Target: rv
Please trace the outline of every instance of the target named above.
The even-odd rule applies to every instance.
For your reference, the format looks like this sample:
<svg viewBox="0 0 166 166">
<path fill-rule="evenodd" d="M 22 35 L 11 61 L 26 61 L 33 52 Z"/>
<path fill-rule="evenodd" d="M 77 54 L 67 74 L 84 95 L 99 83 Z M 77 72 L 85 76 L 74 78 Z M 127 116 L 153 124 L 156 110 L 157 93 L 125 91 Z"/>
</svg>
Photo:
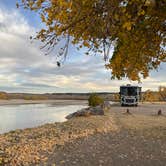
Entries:
<svg viewBox="0 0 166 166">
<path fill-rule="evenodd" d="M 141 98 L 141 87 L 137 86 L 133 86 L 129 84 L 125 86 L 120 86 L 120 98 L 121 106 L 137 106 L 139 101 Z"/>
</svg>

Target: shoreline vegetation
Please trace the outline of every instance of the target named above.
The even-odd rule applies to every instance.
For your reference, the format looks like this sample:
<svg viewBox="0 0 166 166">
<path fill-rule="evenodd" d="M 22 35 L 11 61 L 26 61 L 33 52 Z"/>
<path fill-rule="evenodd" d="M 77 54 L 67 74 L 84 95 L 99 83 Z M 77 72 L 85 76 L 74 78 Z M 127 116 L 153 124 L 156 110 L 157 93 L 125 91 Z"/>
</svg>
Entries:
<svg viewBox="0 0 166 166">
<path fill-rule="evenodd" d="M 105 100 L 103 101 L 111 101 L 118 102 L 120 101 L 120 97 L 118 92 L 104 92 L 86 93 L 49 93 L 41 94 L 23 93 L 14 93 L 0 92 L 0 100 L 16 100 L 16 99 L 29 101 L 46 100 L 88 100 L 91 94 L 95 94 L 103 99 Z M 166 101 L 166 87 L 159 86 L 158 91 L 147 90 L 141 93 L 141 101 L 146 102 L 159 102 Z"/>
<path fill-rule="evenodd" d="M 90 93 L 51 93 L 39 94 L 23 93 L 14 93 L 0 92 L 0 100 L 16 100 L 14 99 L 27 100 L 27 101 L 30 100 L 34 101 L 37 100 L 88 100 L 89 96 L 92 94 Z M 117 101 L 119 100 L 119 96 L 118 93 L 114 93 L 102 92 L 95 93 L 105 100 L 113 100 Z"/>
</svg>

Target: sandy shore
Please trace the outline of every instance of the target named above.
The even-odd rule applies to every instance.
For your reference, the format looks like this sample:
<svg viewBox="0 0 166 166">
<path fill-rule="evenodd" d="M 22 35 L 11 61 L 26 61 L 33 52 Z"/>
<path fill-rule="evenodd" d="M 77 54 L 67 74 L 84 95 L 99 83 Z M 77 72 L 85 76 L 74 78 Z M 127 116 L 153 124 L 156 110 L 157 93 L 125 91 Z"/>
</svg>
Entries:
<svg viewBox="0 0 166 166">
<path fill-rule="evenodd" d="M 75 140 L 79 138 L 86 137 L 90 135 L 94 135 L 96 133 L 106 133 L 110 131 L 117 130 L 113 120 L 110 116 L 92 116 L 94 117 L 82 118 L 74 118 L 65 122 L 61 123 L 47 124 L 40 127 L 29 129 L 21 130 L 17 130 L 1 135 L 0 136 L 0 165 L 9 165 L 13 166 L 26 165 L 24 166 L 35 165 L 45 162 L 47 166 L 47 160 L 49 156 L 53 153 L 54 149 L 65 144 L 66 142 L 70 142 Z"/>
</svg>

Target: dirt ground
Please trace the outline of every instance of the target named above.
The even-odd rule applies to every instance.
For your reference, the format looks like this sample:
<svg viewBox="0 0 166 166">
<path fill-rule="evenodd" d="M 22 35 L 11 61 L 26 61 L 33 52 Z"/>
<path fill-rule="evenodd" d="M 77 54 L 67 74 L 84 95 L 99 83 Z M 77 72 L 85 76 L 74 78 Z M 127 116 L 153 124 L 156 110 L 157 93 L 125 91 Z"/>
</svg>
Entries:
<svg viewBox="0 0 166 166">
<path fill-rule="evenodd" d="M 148 104 L 141 104 L 137 107 L 121 107 L 117 105 L 112 106 L 109 115 L 115 120 L 119 130 L 110 132 L 105 134 L 100 133 L 76 140 L 71 143 L 66 143 L 65 146 L 61 146 L 55 149 L 53 154 L 48 158 L 47 165 L 55 164 L 57 166 L 121 166 L 166 166 L 166 104 L 152 104 L 146 103 Z M 162 110 L 163 116 L 156 116 L 157 112 L 160 108 Z M 128 108 L 131 113 L 130 115 L 125 113 Z"/>
<path fill-rule="evenodd" d="M 125 112 L 128 108 L 129 109 L 131 113 L 135 114 L 150 115 L 154 115 L 159 111 L 157 110 L 162 110 L 162 111 L 166 116 L 166 102 L 161 103 L 157 102 L 159 103 L 138 103 L 140 104 L 136 107 L 130 106 L 121 107 L 119 103 L 112 105 L 112 107 L 110 111 L 112 112 L 121 113 Z"/>
<path fill-rule="evenodd" d="M 56 152 L 51 156 L 49 158 L 47 165 L 51 165 L 53 163 L 57 163 L 54 165 L 61 166 L 118 166 L 166 166 L 166 143 L 164 139 L 146 138 L 138 132 L 133 133 L 132 131 L 124 130 L 118 133 L 100 134 L 91 136 L 87 138 L 78 139 L 75 142 L 66 144 L 66 145 L 55 150 Z"/>
</svg>

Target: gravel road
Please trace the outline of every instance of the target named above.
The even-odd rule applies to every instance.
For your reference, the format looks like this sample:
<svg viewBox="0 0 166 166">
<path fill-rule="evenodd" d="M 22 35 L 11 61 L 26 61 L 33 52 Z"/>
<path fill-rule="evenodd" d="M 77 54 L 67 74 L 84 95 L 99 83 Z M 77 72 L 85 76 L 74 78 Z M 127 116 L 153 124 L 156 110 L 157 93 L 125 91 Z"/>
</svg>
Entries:
<svg viewBox="0 0 166 166">
<path fill-rule="evenodd" d="M 166 115 L 166 103 L 139 103 L 138 107 L 134 107 L 130 106 L 129 107 L 125 106 L 126 107 L 122 107 L 118 104 L 112 105 L 112 107 L 110 111 L 112 112 L 121 113 L 126 112 L 127 109 L 129 109 L 131 113 L 136 114 L 150 115 L 154 115 L 159 111 L 157 110 L 162 110 L 162 113 Z"/>
<path fill-rule="evenodd" d="M 47 165 L 50 165 L 55 162 L 57 166 L 165 166 L 166 160 L 166 145 L 165 140 L 161 140 L 159 139 L 155 141 L 153 138 L 147 140 L 139 133 L 135 133 L 134 135 L 130 132 L 126 130 L 120 131 L 122 132 L 111 134 L 99 134 L 91 136 L 87 138 L 78 139 L 72 143 L 69 143 L 64 146 L 57 149 L 55 153 L 48 159 Z"/>
<path fill-rule="evenodd" d="M 66 145 L 56 148 L 54 152 L 51 156 L 50 155 L 46 165 L 50 165 L 54 162 L 56 166 L 165 166 L 166 164 L 166 104 L 157 103 L 159 104 L 145 103 L 147 104 L 141 104 L 137 107 L 121 107 L 118 105 L 113 105 L 110 111 L 110 115 L 114 118 L 119 129 L 119 132 L 112 132 L 105 134 L 98 134 L 89 136 L 85 138 L 78 139 L 73 142 L 64 144 Z M 161 109 L 164 115 L 165 116 L 156 116 L 158 109 Z M 124 114 L 128 108 L 132 114 L 130 115 Z"/>
</svg>

